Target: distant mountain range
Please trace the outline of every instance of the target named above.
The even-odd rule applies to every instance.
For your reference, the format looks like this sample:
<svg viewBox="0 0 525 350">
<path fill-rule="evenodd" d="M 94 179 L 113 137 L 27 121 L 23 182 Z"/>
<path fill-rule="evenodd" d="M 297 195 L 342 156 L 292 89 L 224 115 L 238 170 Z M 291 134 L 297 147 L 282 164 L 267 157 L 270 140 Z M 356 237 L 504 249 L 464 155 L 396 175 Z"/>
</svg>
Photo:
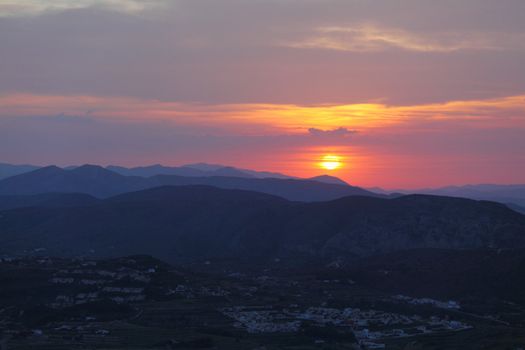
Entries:
<svg viewBox="0 0 525 350">
<path fill-rule="evenodd" d="M 101 200 L 86 198 L 77 201 L 65 196 L 63 206 L 57 196 L 53 204 L 0 211 L 0 253 L 9 254 L 17 253 L 24 254 L 37 250 L 56 256 L 94 255 L 99 256 L 119 256 L 138 253 L 149 254 L 173 262 L 214 258 L 236 258 L 265 259 L 281 257 L 350 258 L 382 254 L 409 249 L 432 248 L 451 249 L 504 248 L 525 247 L 525 217 L 498 203 L 446 197 L 411 195 L 392 199 L 357 196 L 346 197 L 334 201 L 306 203 L 289 201 L 270 195 L 251 191 L 229 190 L 206 186 L 165 186 L 124 194 Z"/>
<path fill-rule="evenodd" d="M 168 175 L 184 177 L 195 177 L 199 178 L 212 177 L 242 178 L 249 179 L 279 179 L 308 180 L 335 185 L 350 186 L 346 182 L 336 177 L 325 175 L 318 176 L 307 179 L 302 179 L 278 173 L 250 170 L 215 164 L 196 163 L 173 167 L 155 165 L 129 168 L 111 165 L 104 168 L 120 175 L 151 178 L 160 175 Z M 477 185 L 451 186 L 439 188 L 426 188 L 415 190 L 387 190 L 377 187 L 365 189 L 370 194 L 389 196 L 397 196 L 405 194 L 427 194 L 443 196 L 459 197 L 480 200 L 488 200 L 503 203 L 515 210 L 525 214 L 525 184 L 505 185 L 481 184 Z M 141 181 L 127 179 L 127 185 L 115 187 L 113 191 L 96 189 L 86 192 L 81 188 L 75 192 L 84 192 L 103 197 L 126 192 L 130 190 L 137 190 L 165 184 L 178 185 L 177 181 L 170 183 L 152 181 L 151 185 L 137 184 Z M 0 163 L 0 185 L 2 179 L 40 169 L 41 167 L 30 165 L 16 165 Z M 260 188 L 245 184 L 241 186 L 221 186 L 220 181 L 206 181 L 202 179 L 191 181 L 178 181 L 182 184 L 193 184 L 214 185 L 219 187 L 252 190 L 260 190 Z M 342 196 L 354 194 L 343 191 L 342 195 L 336 194 L 324 196 L 313 195 L 313 200 L 328 200 L 338 198 Z M 283 195 L 283 197 L 294 200 L 310 200 L 308 195 L 299 196 L 295 195 L 291 196 Z M 262 190 L 264 192 L 276 195 L 282 195 L 275 191 Z M 80 167 L 76 166 L 65 167 L 64 170 L 73 170 Z M 68 189 L 64 192 L 76 191 Z M 32 194 L 41 192 L 27 192 Z M 357 194 L 366 195 L 362 192 Z"/>
<path fill-rule="evenodd" d="M 289 200 L 300 201 L 325 201 L 352 195 L 373 196 L 381 196 L 358 187 L 354 187 L 330 177 L 322 178 L 325 182 L 319 180 L 266 178 L 223 176 L 206 176 L 202 177 L 171 175 L 156 175 L 148 177 L 136 176 L 125 176 L 99 166 L 91 165 L 85 165 L 67 170 L 52 166 L 42 168 L 26 173 L 0 180 L 0 195 L 31 195 L 49 193 L 83 193 L 102 198 L 124 193 L 165 185 L 181 186 L 186 185 L 205 185 L 228 189 L 238 189 L 261 192 L 282 197 Z M 225 168 L 221 168 L 221 173 L 226 173 Z M 231 174 L 237 170 L 231 170 L 227 170 Z"/>
<path fill-rule="evenodd" d="M 137 177 L 123 176 L 98 166 L 86 165 L 68 170 L 62 169 L 55 166 L 44 167 L 30 172 L 14 176 L 0 181 L 0 195 L 31 195 L 49 193 L 83 193 L 92 195 L 98 197 L 106 197 L 117 194 L 132 191 L 149 187 L 145 182 L 145 178 Z"/>
<path fill-rule="evenodd" d="M 229 166 L 203 163 L 196 163 L 175 167 L 169 167 L 158 164 L 149 166 L 134 167 L 130 168 L 120 166 L 110 165 L 104 168 L 126 176 L 135 176 L 148 177 L 158 175 L 172 175 L 196 177 L 219 176 L 241 177 L 254 178 L 269 178 L 292 179 L 297 177 L 295 177 L 273 172 L 257 171 L 246 169 L 242 169 Z M 12 176 L 32 171 L 43 167 L 31 165 L 16 165 L 4 163 L 0 163 L 0 180 Z M 66 166 L 64 170 L 73 170 L 79 166 Z M 317 179 L 322 182 L 323 177 Z"/>
<path fill-rule="evenodd" d="M 158 175 L 174 175 L 192 177 L 225 176 L 232 177 L 259 178 L 272 178 L 289 179 L 293 177 L 277 173 L 255 171 L 244 169 L 240 169 L 228 166 L 217 165 L 213 165 L 202 163 L 196 163 L 182 166 L 180 167 L 167 167 L 160 165 L 156 165 L 141 167 L 128 168 L 111 165 L 105 168 L 123 175 L 130 176 L 139 176 L 148 177 Z"/>
</svg>

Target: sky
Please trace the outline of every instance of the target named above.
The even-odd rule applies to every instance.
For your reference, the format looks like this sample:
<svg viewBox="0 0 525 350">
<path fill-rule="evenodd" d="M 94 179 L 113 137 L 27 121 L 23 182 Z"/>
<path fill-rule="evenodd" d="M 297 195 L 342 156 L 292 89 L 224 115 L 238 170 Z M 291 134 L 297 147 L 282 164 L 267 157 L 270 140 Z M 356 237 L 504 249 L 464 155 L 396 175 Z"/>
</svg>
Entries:
<svg viewBox="0 0 525 350">
<path fill-rule="evenodd" d="M 307 177 L 328 173 L 358 186 L 408 189 L 478 183 L 525 183 L 525 1 L 521 0 L 175 0 L 0 0 L 0 162 L 65 165 L 91 164 L 132 166 L 153 164 L 176 165 L 199 162 L 209 162 Z M 331 171 L 318 165 L 327 156 L 338 157 L 342 166 Z"/>
</svg>

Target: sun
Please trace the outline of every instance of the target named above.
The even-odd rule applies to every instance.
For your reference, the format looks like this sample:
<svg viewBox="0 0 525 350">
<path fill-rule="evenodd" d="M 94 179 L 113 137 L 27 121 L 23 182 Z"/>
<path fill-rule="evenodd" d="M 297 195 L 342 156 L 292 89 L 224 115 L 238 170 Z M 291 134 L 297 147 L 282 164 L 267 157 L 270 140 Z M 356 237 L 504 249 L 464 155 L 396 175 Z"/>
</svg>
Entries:
<svg viewBox="0 0 525 350">
<path fill-rule="evenodd" d="M 324 155 L 319 165 L 320 167 L 327 170 L 335 170 L 341 167 L 342 166 L 341 157 L 334 155 Z"/>
</svg>

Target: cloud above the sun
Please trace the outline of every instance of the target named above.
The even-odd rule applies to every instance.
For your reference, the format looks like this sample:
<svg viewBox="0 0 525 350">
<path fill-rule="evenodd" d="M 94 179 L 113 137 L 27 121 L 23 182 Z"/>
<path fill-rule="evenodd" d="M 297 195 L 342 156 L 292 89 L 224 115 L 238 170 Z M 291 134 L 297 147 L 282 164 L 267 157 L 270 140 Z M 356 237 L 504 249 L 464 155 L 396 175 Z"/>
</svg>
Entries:
<svg viewBox="0 0 525 350">
<path fill-rule="evenodd" d="M 312 136 L 321 137 L 347 137 L 355 134 L 359 132 L 356 130 L 351 130 L 345 127 L 339 127 L 332 129 L 326 130 L 315 128 L 309 128 L 308 131 Z"/>
</svg>

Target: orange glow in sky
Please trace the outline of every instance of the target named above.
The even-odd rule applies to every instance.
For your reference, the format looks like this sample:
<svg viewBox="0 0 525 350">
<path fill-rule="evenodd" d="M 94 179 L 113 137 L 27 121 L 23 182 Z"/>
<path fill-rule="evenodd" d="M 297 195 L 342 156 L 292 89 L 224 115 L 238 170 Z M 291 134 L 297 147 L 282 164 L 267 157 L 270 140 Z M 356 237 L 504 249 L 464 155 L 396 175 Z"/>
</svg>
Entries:
<svg viewBox="0 0 525 350">
<path fill-rule="evenodd" d="M 380 104 L 321 105 L 225 104 L 214 105 L 171 102 L 125 97 L 111 97 L 72 95 L 0 94 L 0 129 L 14 145 L 0 149 L 0 161 L 64 165 L 87 163 L 135 166 L 159 163 L 173 166 L 200 161 L 282 173 L 300 177 L 311 177 L 328 172 L 353 184 L 366 187 L 411 188 L 468 183 L 518 183 L 523 181 L 525 158 L 522 145 L 525 126 L 525 94 L 494 99 L 400 106 Z M 93 150 L 93 138 L 104 152 Z M 32 152 L 26 151 L 33 143 Z M 33 140 L 30 145 L 24 140 Z"/>
</svg>

